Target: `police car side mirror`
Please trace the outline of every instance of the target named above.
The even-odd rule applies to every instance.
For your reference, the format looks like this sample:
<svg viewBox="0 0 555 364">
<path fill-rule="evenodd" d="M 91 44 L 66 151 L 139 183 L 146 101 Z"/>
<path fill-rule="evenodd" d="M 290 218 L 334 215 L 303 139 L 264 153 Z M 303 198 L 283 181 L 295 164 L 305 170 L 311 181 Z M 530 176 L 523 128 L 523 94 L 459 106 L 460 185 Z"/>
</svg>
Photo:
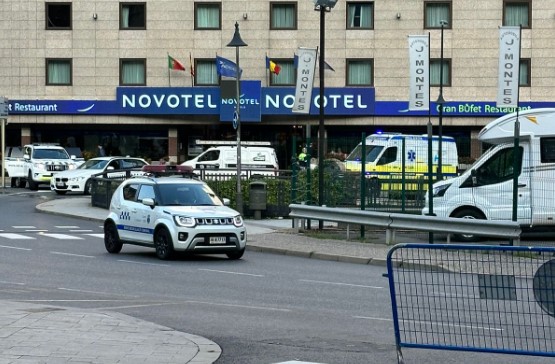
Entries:
<svg viewBox="0 0 555 364">
<path fill-rule="evenodd" d="M 143 200 L 142 198 L 142 203 L 147 206 L 151 206 L 149 207 L 153 208 L 155 207 L 155 200 L 152 198 L 144 198 Z"/>
<path fill-rule="evenodd" d="M 230 199 L 228 198 L 223 198 L 222 201 L 225 206 L 229 206 L 230 204 Z"/>
</svg>

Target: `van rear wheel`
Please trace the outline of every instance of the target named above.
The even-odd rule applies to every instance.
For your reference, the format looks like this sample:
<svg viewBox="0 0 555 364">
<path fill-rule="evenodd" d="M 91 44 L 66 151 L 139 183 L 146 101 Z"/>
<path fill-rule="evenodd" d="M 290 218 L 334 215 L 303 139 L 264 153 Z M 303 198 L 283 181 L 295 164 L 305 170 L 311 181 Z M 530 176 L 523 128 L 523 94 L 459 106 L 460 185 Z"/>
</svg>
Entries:
<svg viewBox="0 0 555 364">
<path fill-rule="evenodd" d="M 459 211 L 452 215 L 452 216 L 456 218 L 475 219 L 485 219 L 484 215 L 477 211 L 472 209 L 464 209 Z M 472 234 L 454 234 L 454 240 L 465 242 L 475 242 L 480 240 L 479 236 Z"/>
</svg>

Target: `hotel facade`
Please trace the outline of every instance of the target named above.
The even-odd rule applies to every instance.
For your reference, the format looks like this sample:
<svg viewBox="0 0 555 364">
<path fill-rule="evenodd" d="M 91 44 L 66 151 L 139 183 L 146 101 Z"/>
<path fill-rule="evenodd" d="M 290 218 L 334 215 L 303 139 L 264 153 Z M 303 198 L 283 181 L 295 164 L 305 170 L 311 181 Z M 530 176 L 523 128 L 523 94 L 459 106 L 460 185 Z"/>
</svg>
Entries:
<svg viewBox="0 0 555 364">
<path fill-rule="evenodd" d="M 196 149 L 195 140 L 236 140 L 233 118 L 235 79 L 219 75 L 216 58 L 221 57 L 236 62 L 236 49 L 227 45 L 233 38 L 236 22 L 246 46 L 240 47 L 241 89 L 241 139 L 245 141 L 268 141 L 277 149 L 282 169 L 289 166 L 294 138 L 299 146 L 310 138 L 317 147 L 319 116 L 319 71 L 317 66 L 309 115 L 292 112 L 296 81 L 296 55 L 300 48 L 320 48 L 320 11 L 316 11 L 312 0 L 263 0 L 157 0 L 135 1 L 96 0 L 80 1 L 4 0 L 0 12 L 0 95 L 9 98 L 9 113 L 5 137 L 7 145 L 20 145 L 31 142 L 57 143 L 78 148 L 93 155 L 100 144 L 109 153 L 144 157 L 154 160 L 167 156 L 176 163 L 190 158 Z M 443 98 L 442 134 L 456 137 L 460 156 L 476 158 L 483 150 L 476 136 L 485 124 L 512 110 L 496 108 L 498 84 L 499 27 L 503 25 L 521 25 L 519 106 L 523 109 L 555 106 L 555 10 L 551 0 L 398 0 L 340 1 L 325 14 L 325 123 L 328 151 L 346 150 L 355 146 L 363 133 L 386 132 L 424 134 L 429 120 L 438 134 L 438 98 L 441 81 Z M 409 60 L 408 39 L 409 35 L 427 35 L 430 41 L 430 112 L 409 110 Z"/>
</svg>

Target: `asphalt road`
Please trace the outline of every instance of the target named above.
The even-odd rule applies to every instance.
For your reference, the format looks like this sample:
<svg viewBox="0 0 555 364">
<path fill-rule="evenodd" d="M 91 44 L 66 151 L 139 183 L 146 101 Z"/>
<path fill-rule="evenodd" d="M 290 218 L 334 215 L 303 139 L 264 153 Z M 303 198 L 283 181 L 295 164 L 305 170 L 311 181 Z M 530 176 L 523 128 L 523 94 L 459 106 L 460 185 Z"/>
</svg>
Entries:
<svg viewBox="0 0 555 364">
<path fill-rule="evenodd" d="M 33 206 L 53 195 L 43 192 L 0 196 L 0 228 L 3 234 L 15 233 L 29 238 L 13 240 L 5 238 L 0 241 L 0 299 L 4 299 L 111 310 L 205 337 L 218 343 L 222 349 L 222 355 L 216 363 L 275 363 L 294 360 L 319 363 L 396 363 L 389 294 L 384 267 L 326 261 L 247 251 L 243 260 L 231 261 L 221 257 L 183 257 L 167 262 L 159 261 L 152 250 L 127 246 L 122 254 L 112 255 L 105 252 L 101 236 L 101 226 L 96 222 L 38 213 Z M 474 353 L 404 349 L 406 363 L 523 363 L 547 363 L 549 359 Z"/>
</svg>

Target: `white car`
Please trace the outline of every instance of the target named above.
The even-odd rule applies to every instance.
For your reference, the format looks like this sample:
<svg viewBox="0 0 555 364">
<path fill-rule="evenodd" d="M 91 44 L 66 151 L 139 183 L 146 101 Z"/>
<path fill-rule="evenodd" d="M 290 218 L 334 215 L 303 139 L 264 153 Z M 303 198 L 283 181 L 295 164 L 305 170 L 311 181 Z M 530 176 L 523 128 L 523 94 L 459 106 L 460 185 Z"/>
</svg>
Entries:
<svg viewBox="0 0 555 364">
<path fill-rule="evenodd" d="M 246 230 L 240 213 L 226 206 L 229 200 L 222 201 L 210 188 L 206 183 L 193 177 L 190 173 L 188 176 L 159 177 L 155 176 L 134 177 L 126 180 L 117 188 L 112 197 L 109 214 L 104 223 L 104 237 L 106 250 L 110 253 L 119 253 L 124 243 L 154 248 L 158 259 L 170 259 L 175 251 L 205 254 L 226 254 L 229 259 L 240 259 L 245 252 L 247 237 Z"/>
<path fill-rule="evenodd" d="M 91 178 L 93 175 L 113 170 L 115 172 L 107 174 L 107 178 L 114 177 L 120 177 L 124 175 L 123 170 L 140 169 L 149 163 L 143 159 L 130 157 L 115 157 L 101 157 L 93 158 L 80 165 L 77 169 L 64 171 L 54 175 L 50 182 L 50 188 L 58 194 L 65 194 L 68 192 L 77 192 L 86 194 L 90 194 L 91 190 L 92 182 Z M 142 174 L 142 172 L 137 173 Z"/>
</svg>

